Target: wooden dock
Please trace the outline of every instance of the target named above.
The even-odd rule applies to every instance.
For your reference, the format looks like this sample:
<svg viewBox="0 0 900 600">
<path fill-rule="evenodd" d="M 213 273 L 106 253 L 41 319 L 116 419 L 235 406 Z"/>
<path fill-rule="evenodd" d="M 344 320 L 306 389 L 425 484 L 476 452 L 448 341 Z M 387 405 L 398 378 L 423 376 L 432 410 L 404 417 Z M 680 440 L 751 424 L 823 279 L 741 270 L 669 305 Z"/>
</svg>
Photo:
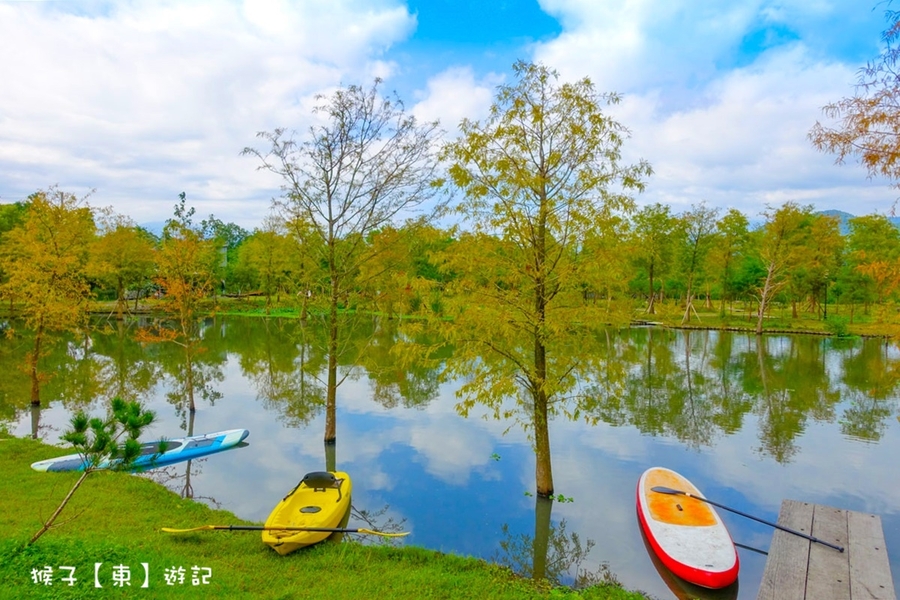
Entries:
<svg viewBox="0 0 900 600">
<path fill-rule="evenodd" d="M 896 600 L 888 556 L 880 517 L 873 515 L 791 500 L 783 500 L 777 524 L 805 533 L 832 544 L 844 547 L 844 553 L 780 530 L 775 530 L 757 600 Z"/>
</svg>

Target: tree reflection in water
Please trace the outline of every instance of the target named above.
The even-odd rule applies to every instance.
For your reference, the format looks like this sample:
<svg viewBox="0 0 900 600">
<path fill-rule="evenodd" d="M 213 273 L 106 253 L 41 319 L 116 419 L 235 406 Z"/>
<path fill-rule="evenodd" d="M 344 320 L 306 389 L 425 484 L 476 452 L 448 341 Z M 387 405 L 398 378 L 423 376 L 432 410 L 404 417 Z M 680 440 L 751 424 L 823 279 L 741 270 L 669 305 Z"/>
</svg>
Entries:
<svg viewBox="0 0 900 600">
<path fill-rule="evenodd" d="M 201 495 L 195 495 L 191 478 L 202 474 L 202 466 L 209 458 L 202 458 L 189 460 L 184 463 L 170 465 L 147 471 L 144 476 L 178 493 L 183 498 L 198 500 L 210 505 L 217 509 L 222 507 L 222 503 L 211 496 Z"/>
<path fill-rule="evenodd" d="M 357 521 L 364 523 L 364 528 L 387 533 L 399 533 L 404 531 L 406 521 L 405 517 L 398 520 L 387 514 L 391 505 L 384 505 L 381 509 L 372 511 L 351 506 L 347 519 L 351 516 Z M 347 534 L 352 541 L 372 545 L 384 545 L 399 546 L 404 544 L 403 538 L 393 538 L 360 534 Z M 346 527 L 346 520 L 341 527 Z"/>
<path fill-rule="evenodd" d="M 147 471 L 146 476 L 152 480 L 172 490 L 179 489 L 179 493 L 182 498 L 201 500 L 217 508 L 221 508 L 221 503 L 211 496 L 196 496 L 193 487 L 191 480 L 192 475 L 199 475 L 202 471 L 202 465 L 206 462 L 207 458 L 189 460 L 183 465 L 179 463 Z M 190 412 L 187 425 L 187 436 L 194 435 L 195 412 Z"/>
<path fill-rule="evenodd" d="M 882 340 L 838 340 L 818 336 L 756 335 L 715 331 L 677 331 L 649 328 L 607 329 L 595 342 L 573 349 L 582 355 L 583 368 L 572 374 L 576 386 L 558 407 L 558 415 L 590 424 L 636 427 L 644 435 L 671 437 L 692 448 L 710 447 L 752 424 L 758 438 L 757 453 L 783 464 L 793 461 L 799 439 L 811 424 L 837 422 L 845 436 L 868 442 L 880 441 L 898 408 L 897 390 L 900 385 L 900 352 Z M 323 412 L 324 399 L 323 375 L 326 359 L 321 350 L 325 333 L 320 323 L 281 319 L 228 318 L 207 319 L 201 331 L 205 351 L 189 358 L 176 344 L 139 344 L 134 338 L 134 328 L 119 322 L 116 327 L 101 326 L 91 332 L 91 342 L 71 334 L 62 335 L 43 359 L 45 372 L 52 373 L 41 393 L 51 402 L 60 402 L 70 410 L 119 396 L 125 399 L 155 396 L 158 384 L 168 385 L 167 397 L 185 429 L 192 396 L 214 405 L 229 357 L 235 357 L 265 411 L 275 412 L 287 427 L 302 429 Z M 438 371 L 454 349 L 422 324 L 380 322 L 370 318 L 343 329 L 357 341 L 340 366 L 342 377 L 367 378 L 374 402 L 388 409 L 423 408 L 439 397 Z M 29 378 L 22 370 L 31 333 L 16 327 L 13 338 L 0 337 L 0 370 L 9 376 L 0 378 L 0 416 L 5 422 L 32 416 L 31 435 L 39 435 L 41 413 L 28 414 Z M 416 363 L 410 343 L 429 349 L 429 356 Z M 494 416 L 512 423 L 524 415 L 499 410 Z M 53 438 L 53 432 L 40 431 L 40 437 Z"/>
<path fill-rule="evenodd" d="M 533 536 L 525 533 L 516 534 L 510 531 L 508 523 L 501 526 L 504 539 L 500 540 L 500 550 L 492 557 L 492 561 L 524 577 L 546 580 L 553 585 L 570 585 L 577 589 L 604 583 L 619 583 L 605 562 L 595 571 L 586 571 L 581 566 L 596 543 L 590 539 L 583 542 L 577 532 L 568 532 L 565 518 L 554 524 L 551 519 L 553 500 L 537 496 L 535 507 L 535 531 Z"/>
</svg>

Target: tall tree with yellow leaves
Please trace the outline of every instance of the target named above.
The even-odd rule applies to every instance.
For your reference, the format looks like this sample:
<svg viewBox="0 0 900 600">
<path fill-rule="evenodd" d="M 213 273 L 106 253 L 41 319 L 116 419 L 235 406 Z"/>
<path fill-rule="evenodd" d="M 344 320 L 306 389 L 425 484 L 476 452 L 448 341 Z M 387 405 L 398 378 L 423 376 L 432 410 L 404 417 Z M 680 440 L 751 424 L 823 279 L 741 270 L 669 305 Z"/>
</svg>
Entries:
<svg viewBox="0 0 900 600">
<path fill-rule="evenodd" d="M 0 266 L 8 278 L 0 287 L 2 293 L 19 303 L 25 323 L 35 333 L 33 346 L 27 357 L 27 369 L 31 378 L 30 402 L 34 406 L 41 405 L 40 384 L 47 377 L 39 372 L 39 359 L 45 352 L 52 333 L 77 330 L 85 324 L 87 315 L 87 302 L 91 295 L 86 273 L 90 245 L 95 234 L 95 225 L 92 211 L 84 199 L 54 187 L 34 193 L 28 199 L 25 220 L 4 235 L 0 257 Z"/>
<path fill-rule="evenodd" d="M 129 218 L 106 209 L 102 211 L 99 218 L 100 232 L 92 247 L 90 264 L 93 275 L 115 287 L 117 300 L 115 312 L 121 320 L 127 310 L 126 291 L 129 287 L 140 287 L 150 281 L 155 269 L 155 244 L 151 234 L 138 226 Z"/>
<path fill-rule="evenodd" d="M 158 323 L 153 328 L 141 329 L 137 338 L 142 342 L 158 343 L 162 342 L 173 343 L 181 347 L 184 353 L 185 390 L 188 409 L 192 415 L 195 411 L 195 363 L 197 354 L 203 351 L 200 341 L 200 320 L 202 304 L 211 293 L 214 285 L 219 256 L 214 240 L 206 240 L 192 222 L 194 209 L 186 207 L 186 194 L 180 193 L 180 203 L 175 205 L 174 217 L 165 225 L 157 256 L 157 283 L 164 292 L 162 306 L 171 319 L 170 323 Z"/>
<path fill-rule="evenodd" d="M 583 263 L 575 257 L 589 235 L 610 213 L 633 207 L 632 191 L 641 191 L 651 167 L 643 161 L 633 165 L 622 164 L 621 149 L 629 131 L 600 108 L 618 101 L 616 94 L 600 94 L 589 79 L 559 84 L 557 72 L 543 65 L 519 62 L 514 65 L 515 81 L 499 87 L 488 117 L 480 122 L 465 120 L 460 124 L 460 137 L 445 148 L 452 181 L 463 194 L 456 211 L 473 227 L 474 235 L 463 237 L 447 263 L 459 276 L 456 286 L 469 295 L 450 331 L 456 350 L 450 368 L 470 376 L 470 382 L 462 387 L 463 408 L 480 402 L 501 413 L 504 400 L 511 397 L 527 416 L 522 423 L 532 435 L 536 459 L 536 491 L 539 496 L 550 497 L 554 489 L 550 456 L 549 420 L 573 387 L 578 358 L 567 349 L 577 345 L 588 330 L 572 324 L 592 322 L 582 301 Z"/>
<path fill-rule="evenodd" d="M 814 217 L 811 206 L 802 206 L 790 201 L 777 208 L 770 208 L 765 212 L 766 222 L 763 227 L 759 255 L 765 270 L 765 276 L 757 289 L 759 308 L 757 316 L 756 335 L 762 334 L 765 314 L 774 298 L 787 284 L 789 272 L 805 258 L 804 249 L 811 246 L 810 237 Z"/>
</svg>

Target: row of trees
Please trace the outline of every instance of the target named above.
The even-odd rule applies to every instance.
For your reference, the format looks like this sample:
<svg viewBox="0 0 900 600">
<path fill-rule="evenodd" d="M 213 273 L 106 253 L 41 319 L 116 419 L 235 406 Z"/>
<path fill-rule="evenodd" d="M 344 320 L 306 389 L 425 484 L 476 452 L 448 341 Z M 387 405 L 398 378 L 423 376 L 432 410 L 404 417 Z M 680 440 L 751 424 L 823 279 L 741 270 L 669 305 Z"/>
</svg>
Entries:
<svg viewBox="0 0 900 600">
<path fill-rule="evenodd" d="M 142 340 L 173 342 L 184 348 L 188 369 L 195 354 L 200 303 L 224 288 L 259 290 L 269 299 L 281 293 L 297 297 L 304 313 L 308 303 L 318 303 L 328 320 L 325 442 L 335 442 L 335 394 L 340 382 L 337 366 L 354 346 L 342 335 L 338 313 L 342 306 L 450 315 L 444 336 L 455 348 L 444 374 L 466 373 L 470 382 L 461 389 L 461 412 L 479 402 L 500 410 L 504 398 L 513 397 L 530 415 L 523 421 L 535 440 L 537 494 L 552 496 L 548 423 L 571 388 L 579 361 L 573 349 L 600 324 L 627 322 L 635 296 L 642 296 L 651 315 L 662 296 L 682 298 L 685 323 L 695 314 L 698 297 L 709 303 L 742 300 L 755 307 L 757 333 L 771 304 L 779 298 L 790 302 L 795 312 L 803 305 L 826 316 L 828 291 L 854 303 L 891 299 L 900 281 L 897 265 L 900 235 L 885 217 L 873 216 L 853 220 L 849 236 L 841 235 L 838 221 L 792 202 L 767 210 L 763 226 L 752 229 L 746 216 L 733 210 L 721 215 L 701 202 L 679 216 L 660 203 L 637 210 L 632 194 L 641 192 L 652 169 L 648 163 L 623 164 L 621 151 L 629 131 L 602 110 L 619 101 L 618 95 L 599 93 L 589 79 L 559 84 L 556 72 L 542 64 L 515 63 L 513 82 L 499 87 L 489 116 L 481 121 L 462 120 L 456 140 L 440 145 L 438 123 L 418 123 L 396 98 L 381 97 L 378 80 L 369 90 L 352 85 L 319 100 L 320 123 L 302 135 L 282 129 L 259 134 L 263 147 L 243 150 L 263 169 L 279 176 L 283 189 L 274 216 L 251 235 L 212 217 L 196 226 L 183 196 L 158 241 L 122 217 L 90 209 L 85 201 L 54 188 L 34 194 L 27 203 L 5 208 L 0 222 L 9 225 L 0 242 L 2 294 L 21 305 L 26 322 L 37 334 L 29 363 L 34 383 L 32 402 L 39 402 L 37 365 L 44 332 L 83 327 L 86 302 L 97 285 L 113 286 L 119 310 L 124 312 L 126 293 L 150 279 L 165 293 L 164 305 L 176 324 L 144 331 Z M 443 231 L 425 219 L 398 225 L 397 217 L 437 198 L 441 214 L 455 216 L 461 225 Z M 498 360 L 481 360 L 487 350 Z"/>
<path fill-rule="evenodd" d="M 790 304 L 794 319 L 804 310 L 827 318 L 827 301 L 847 305 L 847 310 L 895 301 L 900 282 L 900 230 L 888 217 L 876 214 L 852 218 L 843 226 L 837 217 L 814 212 L 812 207 L 789 202 L 764 212 L 762 222 L 754 227 L 746 215 L 732 208 L 724 212 L 701 203 L 678 215 L 669 206 L 658 204 L 600 219 L 575 242 L 554 241 L 558 261 L 565 259 L 568 270 L 579 275 L 561 283 L 574 294 L 574 309 L 603 303 L 606 323 L 646 313 L 654 314 L 662 297 L 678 299 L 684 308 L 683 323 L 696 318 L 698 297 L 705 309 L 716 308 L 723 315 L 737 302 L 753 307 L 754 315 L 765 314 L 774 300 Z M 196 226 L 192 223 L 193 211 L 182 198 L 160 237 L 117 214 L 91 208 L 85 200 L 54 188 L 36 193 L 23 203 L 0 205 L 1 291 L 10 303 L 26 297 L 36 300 L 24 308 L 34 328 L 70 329 L 83 323 L 85 302 L 90 299 L 113 299 L 119 317 L 150 295 L 184 296 L 186 283 L 196 287 L 178 306 L 194 314 L 197 301 L 224 295 L 263 295 L 267 309 L 280 306 L 298 307 L 303 318 L 311 305 L 321 309 L 331 281 L 328 263 L 308 221 L 274 214 L 251 233 L 211 216 Z M 509 278 L 507 243 L 475 221 L 470 229 L 436 227 L 424 219 L 412 219 L 398 226 L 386 225 L 367 235 L 332 240 L 333 250 L 353 257 L 353 261 L 333 259 L 334 265 L 342 265 L 340 293 L 334 295 L 335 307 L 348 306 L 394 315 L 450 312 L 454 295 L 467 304 L 477 289 L 518 290 L 520 286 Z M 496 273 L 485 273 L 479 282 L 466 281 L 466 262 L 488 259 Z"/>
<path fill-rule="evenodd" d="M 159 327 L 142 331 L 143 341 L 173 342 L 184 348 L 188 362 L 197 351 L 197 321 L 201 308 L 224 271 L 224 256 L 231 240 L 226 235 L 235 228 L 223 224 L 212 216 L 197 226 L 192 223 L 193 210 L 186 207 L 183 193 L 160 238 L 137 226 L 126 217 L 105 209 L 94 209 L 83 199 L 54 187 L 31 195 L 26 202 L 0 206 L 0 292 L 9 302 L 10 309 L 23 318 L 27 327 L 34 332 L 33 344 L 25 363 L 31 379 L 31 404 L 40 405 L 40 384 L 45 378 L 39 369 L 39 362 L 55 333 L 87 330 L 89 302 L 105 290 L 113 292 L 116 303 L 115 311 L 121 318 L 130 293 L 137 299 L 152 289 L 164 291 L 163 309 L 171 315 L 175 327 Z"/>
</svg>

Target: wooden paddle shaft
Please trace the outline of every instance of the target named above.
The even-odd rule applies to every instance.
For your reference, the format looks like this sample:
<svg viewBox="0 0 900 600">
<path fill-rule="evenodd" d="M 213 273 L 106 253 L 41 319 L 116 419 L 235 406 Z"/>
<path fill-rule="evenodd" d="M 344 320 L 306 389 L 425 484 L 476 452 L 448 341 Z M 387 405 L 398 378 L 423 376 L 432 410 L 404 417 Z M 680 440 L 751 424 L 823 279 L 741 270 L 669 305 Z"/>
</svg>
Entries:
<svg viewBox="0 0 900 600">
<path fill-rule="evenodd" d="M 679 494 L 705 502 L 739 515 L 756 521 L 786 532 L 832 548 L 840 552 L 844 553 L 844 548 L 830 543 L 809 535 L 754 516 L 705 498 L 686 492 L 669 488 L 659 487 L 655 487 L 651 490 L 661 493 Z"/>
</svg>

